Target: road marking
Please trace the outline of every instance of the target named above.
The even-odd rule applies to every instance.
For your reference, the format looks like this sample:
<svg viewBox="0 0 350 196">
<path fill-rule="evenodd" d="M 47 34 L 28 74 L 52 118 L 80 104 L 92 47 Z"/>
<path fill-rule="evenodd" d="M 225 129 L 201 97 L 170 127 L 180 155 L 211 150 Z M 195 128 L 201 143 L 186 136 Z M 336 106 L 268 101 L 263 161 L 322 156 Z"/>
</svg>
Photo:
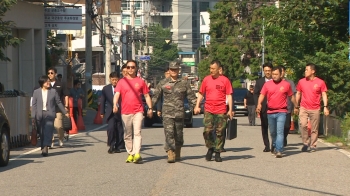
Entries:
<svg viewBox="0 0 350 196">
<path fill-rule="evenodd" d="M 19 155 L 9 160 L 9 161 L 13 161 L 18 159 L 24 156 L 38 151 L 41 150 L 41 147 L 40 147 L 33 149 L 29 151 Z M 104 125 L 103 125 L 94 129 L 89 130 L 85 132 L 84 133 L 87 133 L 95 131 L 103 128 L 107 126 L 107 124 L 106 124 Z M 77 134 L 69 135 L 69 138 L 71 138 L 81 134 L 83 134 L 83 133 L 79 133 Z M 58 143 L 59 142 L 54 143 L 57 145 Z"/>
</svg>

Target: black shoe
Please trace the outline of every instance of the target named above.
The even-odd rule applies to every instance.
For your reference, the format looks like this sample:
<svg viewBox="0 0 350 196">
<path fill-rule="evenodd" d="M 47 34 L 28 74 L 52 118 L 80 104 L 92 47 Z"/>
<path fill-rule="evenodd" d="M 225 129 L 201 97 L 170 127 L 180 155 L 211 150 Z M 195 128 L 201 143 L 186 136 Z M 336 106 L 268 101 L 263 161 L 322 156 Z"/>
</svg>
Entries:
<svg viewBox="0 0 350 196">
<path fill-rule="evenodd" d="M 271 150 L 272 155 L 275 155 L 276 153 L 275 146 L 274 148 L 272 145 Z"/>
<path fill-rule="evenodd" d="M 265 147 L 263 151 L 264 152 L 270 152 L 271 151 L 269 147 Z"/>
<path fill-rule="evenodd" d="M 215 154 L 215 161 L 218 162 L 222 162 L 222 157 L 221 159 L 220 154 L 221 153 L 217 152 Z"/>
<path fill-rule="evenodd" d="M 47 157 L 48 155 L 48 148 L 46 145 L 42 150 L 42 156 Z"/>
<path fill-rule="evenodd" d="M 114 149 L 114 153 L 121 153 L 121 150 L 119 149 Z"/>
<path fill-rule="evenodd" d="M 115 150 L 112 146 L 111 146 L 108 151 L 109 154 L 113 154 Z"/>
<path fill-rule="evenodd" d="M 287 139 L 284 139 L 284 147 L 288 146 L 287 145 Z"/>
<path fill-rule="evenodd" d="M 208 161 L 211 161 L 213 153 L 214 152 L 213 148 L 209 148 L 207 154 L 206 153 L 206 158 L 204 158 Z"/>
<path fill-rule="evenodd" d="M 300 150 L 303 152 L 307 152 L 308 150 L 308 146 L 307 145 L 303 145 L 302 149 Z"/>
</svg>

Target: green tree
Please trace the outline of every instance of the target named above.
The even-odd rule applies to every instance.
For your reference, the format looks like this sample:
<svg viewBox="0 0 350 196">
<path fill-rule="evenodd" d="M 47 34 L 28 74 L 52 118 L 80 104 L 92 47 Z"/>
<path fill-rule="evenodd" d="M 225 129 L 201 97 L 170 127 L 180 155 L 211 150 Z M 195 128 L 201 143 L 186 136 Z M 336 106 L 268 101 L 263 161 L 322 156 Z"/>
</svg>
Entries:
<svg viewBox="0 0 350 196">
<path fill-rule="evenodd" d="M 170 29 L 165 29 L 159 25 L 153 25 L 149 27 L 148 28 L 148 44 L 149 46 L 153 46 L 153 53 L 151 56 L 151 60 L 149 63 L 149 73 L 160 71 L 161 73 L 168 64 L 171 61 L 175 61 L 178 57 L 178 53 L 179 51 L 176 44 L 169 42 L 171 43 L 166 43 L 165 39 L 166 40 L 171 40 L 171 34 Z"/>
<path fill-rule="evenodd" d="M 249 66 L 253 73 L 259 71 L 260 61 L 259 55 L 260 51 L 260 31 L 261 23 L 255 23 L 252 14 L 255 8 L 256 3 L 252 3 L 247 0 L 241 1 L 221 1 L 216 4 L 213 10 L 209 10 L 211 23 L 210 24 L 211 43 L 208 49 L 209 53 L 208 58 L 209 60 L 217 59 L 221 61 L 224 67 L 225 73 L 231 79 L 247 78 L 252 79 L 256 78 L 256 76 L 246 74 L 244 71 L 244 66 Z M 204 62 L 198 65 L 200 71 L 207 69 L 209 65 Z M 199 75 L 204 75 L 206 72 L 200 72 Z"/>
<path fill-rule="evenodd" d="M 329 89 L 329 107 L 339 115 L 342 115 L 350 109 L 350 85 L 346 78 L 348 77 L 350 69 L 348 54 L 348 1 L 343 0 L 323 1 L 301 1 L 293 0 L 281 4 L 280 9 L 269 7 L 262 8 L 255 14 L 265 17 L 267 22 L 266 39 L 266 46 L 269 52 L 266 57 L 272 59 L 275 64 L 283 64 L 292 69 L 294 74 L 292 78 L 296 81 L 303 77 L 305 67 L 306 63 L 311 62 L 317 64 L 317 76 L 324 79 Z"/>
<path fill-rule="evenodd" d="M 3 21 L 3 19 L 2 19 L 5 15 L 5 13 L 9 10 L 12 5 L 16 4 L 17 0 L 1 0 L 0 3 L 0 61 L 10 61 L 10 59 L 5 55 L 3 51 L 9 46 L 13 46 L 14 47 L 18 46 L 23 40 L 12 35 L 12 30 L 15 26 L 15 23 L 12 21 Z"/>
<path fill-rule="evenodd" d="M 62 45 L 52 32 L 48 30 L 47 33 L 47 42 L 45 50 L 46 60 L 46 69 L 50 68 L 48 67 L 53 67 L 57 65 L 61 56 L 65 53 L 65 50 L 61 48 Z"/>
</svg>

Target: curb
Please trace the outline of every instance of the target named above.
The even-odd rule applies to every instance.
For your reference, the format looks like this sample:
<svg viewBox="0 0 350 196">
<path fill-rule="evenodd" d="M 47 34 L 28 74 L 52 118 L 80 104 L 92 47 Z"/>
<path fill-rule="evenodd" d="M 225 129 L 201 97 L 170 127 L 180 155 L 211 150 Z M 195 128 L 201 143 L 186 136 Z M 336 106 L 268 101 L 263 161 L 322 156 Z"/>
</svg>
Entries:
<svg viewBox="0 0 350 196">
<path fill-rule="evenodd" d="M 318 142 L 319 141 L 327 146 L 332 147 L 336 148 L 334 149 L 340 152 L 349 158 L 350 158 L 350 152 L 347 151 L 339 148 L 340 147 L 331 143 L 326 142 L 322 139 L 318 138 Z"/>
</svg>

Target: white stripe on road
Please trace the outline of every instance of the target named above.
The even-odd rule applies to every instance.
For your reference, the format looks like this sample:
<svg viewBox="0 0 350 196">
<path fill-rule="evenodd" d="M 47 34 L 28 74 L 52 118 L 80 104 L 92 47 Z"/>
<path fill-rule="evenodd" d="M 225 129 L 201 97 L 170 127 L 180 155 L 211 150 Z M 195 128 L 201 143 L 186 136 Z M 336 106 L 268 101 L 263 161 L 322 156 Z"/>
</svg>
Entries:
<svg viewBox="0 0 350 196">
<path fill-rule="evenodd" d="M 24 156 L 38 151 L 41 150 L 41 147 L 36 148 L 34 149 L 19 155 L 9 160 L 12 161 L 16 160 Z M 89 130 L 83 133 L 85 133 L 87 133 L 95 131 L 103 128 L 107 126 L 107 124 L 103 125 L 94 129 L 90 130 Z M 82 133 L 78 133 L 78 134 L 69 135 L 69 138 L 75 137 L 76 136 L 82 134 Z M 54 143 L 57 145 L 58 143 L 59 142 Z"/>
</svg>

